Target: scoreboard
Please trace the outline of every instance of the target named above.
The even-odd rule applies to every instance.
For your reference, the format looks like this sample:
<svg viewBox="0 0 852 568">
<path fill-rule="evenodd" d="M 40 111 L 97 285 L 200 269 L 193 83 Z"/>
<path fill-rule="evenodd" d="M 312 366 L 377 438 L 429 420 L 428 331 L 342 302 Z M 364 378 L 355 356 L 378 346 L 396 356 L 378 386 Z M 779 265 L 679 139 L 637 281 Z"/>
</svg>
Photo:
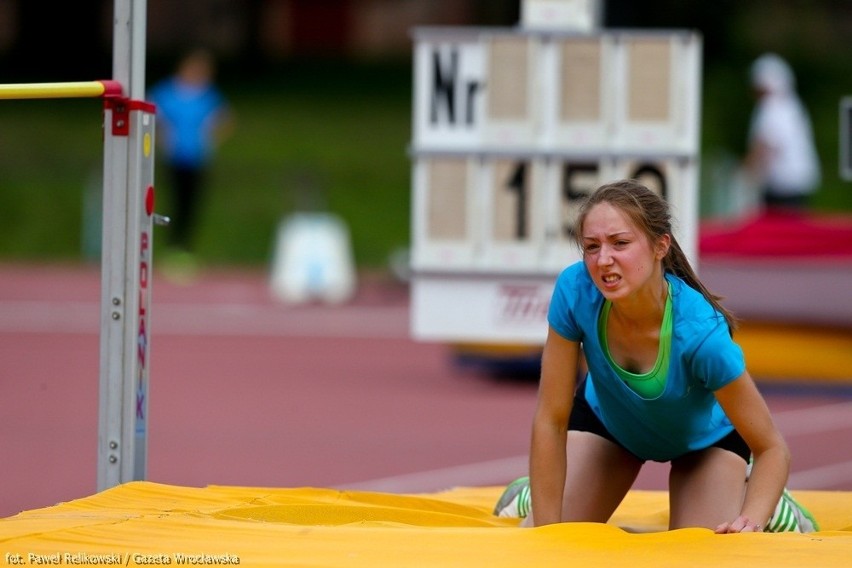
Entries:
<svg viewBox="0 0 852 568">
<path fill-rule="evenodd" d="M 546 313 L 554 280 L 563 268 L 581 258 L 571 227 L 584 198 L 600 184 L 620 178 L 637 178 L 668 199 L 677 222 L 676 236 L 690 259 L 696 259 L 697 225 L 697 156 L 699 140 L 701 38 L 688 31 L 628 31 L 562 32 L 555 30 L 480 28 L 417 28 L 414 32 L 414 87 L 412 160 L 412 336 L 420 340 L 542 344 L 546 331 Z"/>
</svg>

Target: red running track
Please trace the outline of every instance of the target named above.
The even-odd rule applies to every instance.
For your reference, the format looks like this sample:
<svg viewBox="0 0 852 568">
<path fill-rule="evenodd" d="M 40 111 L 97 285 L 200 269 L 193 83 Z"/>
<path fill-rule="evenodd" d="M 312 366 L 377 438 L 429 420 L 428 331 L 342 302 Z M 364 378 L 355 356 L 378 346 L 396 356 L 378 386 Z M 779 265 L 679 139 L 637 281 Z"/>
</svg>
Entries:
<svg viewBox="0 0 852 568">
<path fill-rule="evenodd" d="M 536 393 L 535 381 L 498 379 L 456 366 L 448 346 L 413 342 L 408 336 L 408 296 L 406 286 L 377 277 L 363 277 L 357 299 L 345 306 L 283 306 L 270 300 L 264 272 L 210 271 L 190 285 L 179 286 L 156 277 L 153 286 L 148 480 L 185 486 L 226 485 L 289 487 L 337 487 L 396 492 L 429 492 L 461 485 L 502 485 L 525 471 L 530 421 Z M 4 482 L 0 491 L 0 517 L 89 495 L 96 492 L 100 281 L 98 266 L 0 265 L 0 454 Z M 852 490 L 852 400 L 848 390 L 829 392 L 768 389 L 767 400 L 794 453 L 791 488 Z M 664 489 L 666 468 L 653 463 L 641 474 L 636 488 Z"/>
</svg>

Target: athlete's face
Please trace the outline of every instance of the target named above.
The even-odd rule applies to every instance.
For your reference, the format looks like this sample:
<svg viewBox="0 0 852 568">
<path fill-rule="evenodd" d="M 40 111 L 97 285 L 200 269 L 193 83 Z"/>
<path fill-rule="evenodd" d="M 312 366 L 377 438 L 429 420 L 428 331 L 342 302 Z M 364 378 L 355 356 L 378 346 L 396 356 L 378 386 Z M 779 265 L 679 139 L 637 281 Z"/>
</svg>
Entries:
<svg viewBox="0 0 852 568">
<path fill-rule="evenodd" d="M 649 291 L 655 293 L 659 291 L 662 275 L 661 261 L 668 249 L 668 236 L 663 237 L 658 243 L 652 243 L 645 234 L 621 210 L 606 202 L 602 202 L 593 206 L 586 216 L 581 233 L 584 261 L 588 271 L 597 287 L 608 300 L 616 301 Z"/>
</svg>

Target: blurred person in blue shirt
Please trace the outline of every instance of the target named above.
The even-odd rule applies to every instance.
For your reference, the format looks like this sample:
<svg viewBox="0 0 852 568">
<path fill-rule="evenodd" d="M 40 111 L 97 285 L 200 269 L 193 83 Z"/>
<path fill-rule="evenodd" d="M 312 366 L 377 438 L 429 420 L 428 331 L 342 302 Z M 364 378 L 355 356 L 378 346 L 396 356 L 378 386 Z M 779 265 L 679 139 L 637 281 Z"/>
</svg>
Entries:
<svg viewBox="0 0 852 568">
<path fill-rule="evenodd" d="M 197 221 L 198 209 L 203 196 L 206 172 L 216 147 L 230 134 L 233 126 L 233 117 L 225 97 L 213 83 L 215 64 L 213 56 L 207 50 L 197 49 L 188 53 L 180 60 L 174 75 L 159 82 L 150 91 L 148 99 L 156 105 L 158 137 L 171 185 L 174 211 L 171 222 L 172 244 L 181 251 L 188 253 L 191 249 L 193 231 Z"/>
</svg>

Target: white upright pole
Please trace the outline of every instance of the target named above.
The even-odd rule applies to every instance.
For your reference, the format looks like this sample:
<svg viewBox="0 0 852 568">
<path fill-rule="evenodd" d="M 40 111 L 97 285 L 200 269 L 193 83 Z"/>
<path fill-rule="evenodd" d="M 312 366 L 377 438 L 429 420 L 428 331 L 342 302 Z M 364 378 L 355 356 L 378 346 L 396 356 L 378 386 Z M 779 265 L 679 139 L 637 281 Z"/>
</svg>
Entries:
<svg viewBox="0 0 852 568">
<path fill-rule="evenodd" d="M 123 96 L 106 99 L 104 115 L 104 164 L 102 274 L 98 462 L 98 491 L 129 481 L 145 478 L 147 455 L 147 423 L 148 353 L 153 203 L 153 154 L 154 128 L 153 109 L 142 101 L 144 90 L 146 0 L 114 0 L 113 79 L 122 85 Z"/>
</svg>

